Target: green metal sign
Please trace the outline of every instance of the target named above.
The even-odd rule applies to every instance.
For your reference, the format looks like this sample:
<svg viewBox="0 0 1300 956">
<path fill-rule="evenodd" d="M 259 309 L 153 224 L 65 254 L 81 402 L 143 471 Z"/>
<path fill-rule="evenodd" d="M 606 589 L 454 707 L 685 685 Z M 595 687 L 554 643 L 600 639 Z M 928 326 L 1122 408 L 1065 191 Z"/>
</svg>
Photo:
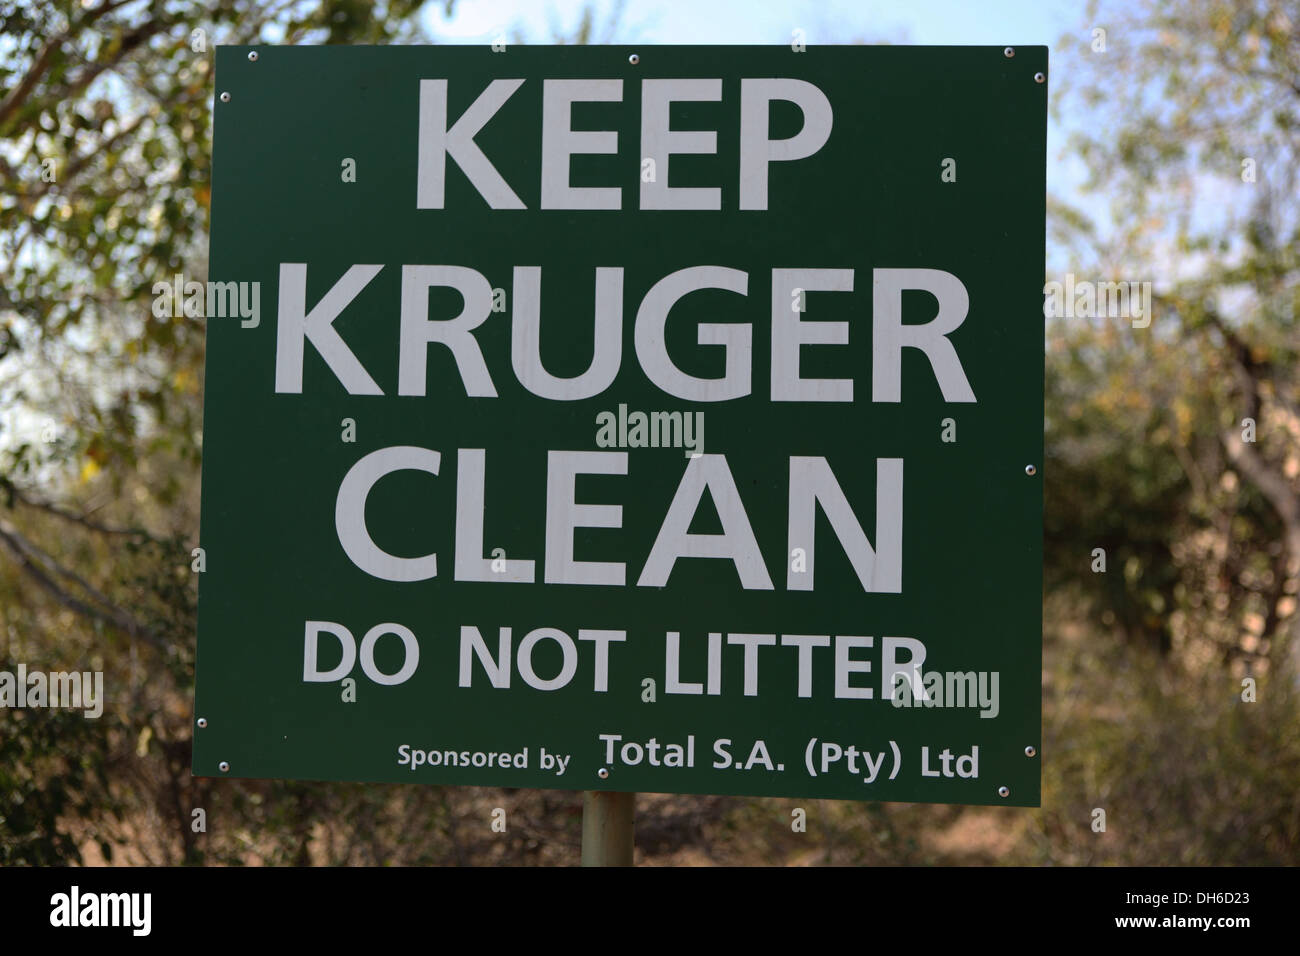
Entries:
<svg viewBox="0 0 1300 956">
<path fill-rule="evenodd" d="M 1045 219 L 1046 48 L 780 47 L 223 48 L 218 52 L 204 448 L 194 773 L 204 775 L 788 796 L 1033 806 L 1039 802 L 1044 223 Z"/>
</svg>

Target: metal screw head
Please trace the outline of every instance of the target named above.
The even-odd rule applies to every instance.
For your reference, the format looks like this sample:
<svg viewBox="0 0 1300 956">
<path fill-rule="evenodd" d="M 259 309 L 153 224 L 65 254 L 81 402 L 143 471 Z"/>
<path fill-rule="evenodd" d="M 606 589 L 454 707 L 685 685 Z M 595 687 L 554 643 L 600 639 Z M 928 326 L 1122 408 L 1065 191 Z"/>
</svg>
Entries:
<svg viewBox="0 0 1300 956">
<path fill-rule="evenodd" d="M 998 788 L 998 796 L 1005 798 L 1009 796 L 1010 792 L 1009 787 L 1003 786 Z"/>
<path fill-rule="evenodd" d="M 634 53 L 629 56 L 629 63 L 632 65 L 637 65 L 639 62 L 639 55 Z"/>
<path fill-rule="evenodd" d="M 598 778 L 603 779 L 607 779 L 609 776 L 609 770 L 605 768 L 602 768 L 597 771 Z"/>
<path fill-rule="evenodd" d="M 218 769 L 223 773 L 227 773 L 230 769 L 230 764 L 225 761 L 221 761 L 218 765 Z"/>
<path fill-rule="evenodd" d="M 1036 756 L 1036 748 L 1031 745 L 1026 747 L 1024 752 L 1026 756 L 1031 758 Z"/>
<path fill-rule="evenodd" d="M 230 102 L 231 96 L 229 92 L 222 92 L 219 97 L 221 102 L 226 103 Z"/>
<path fill-rule="evenodd" d="M 1004 56 L 1008 58 L 1014 57 L 1015 53 L 1014 48 L 1010 47 L 1006 47 L 1004 50 Z"/>
<path fill-rule="evenodd" d="M 248 54 L 248 60 L 252 62 L 256 62 L 259 57 L 258 51 L 250 51 Z"/>
<path fill-rule="evenodd" d="M 196 722 L 198 727 L 202 729 L 208 727 L 208 722 L 206 718 L 199 717 Z"/>
<path fill-rule="evenodd" d="M 1025 472 L 1027 476 L 1034 476 L 1036 473 L 1036 467 L 1032 464 L 1025 466 Z"/>
<path fill-rule="evenodd" d="M 1035 82 L 1041 84 L 1045 82 L 1046 78 L 1045 74 L 1041 72 L 1037 72 L 1034 76 Z"/>
</svg>

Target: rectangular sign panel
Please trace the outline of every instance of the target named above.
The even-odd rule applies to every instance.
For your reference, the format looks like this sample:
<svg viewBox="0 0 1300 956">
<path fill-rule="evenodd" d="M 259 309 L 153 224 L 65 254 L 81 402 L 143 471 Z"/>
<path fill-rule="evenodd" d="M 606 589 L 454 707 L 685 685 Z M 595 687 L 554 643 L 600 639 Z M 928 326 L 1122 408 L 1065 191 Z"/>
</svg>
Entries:
<svg viewBox="0 0 1300 956">
<path fill-rule="evenodd" d="M 1047 49 L 840 47 L 513 47 L 223 48 L 218 53 L 210 281 L 205 289 L 208 319 L 194 773 L 203 775 L 790 796 L 1033 806 L 1039 802 L 1044 255 Z"/>
</svg>

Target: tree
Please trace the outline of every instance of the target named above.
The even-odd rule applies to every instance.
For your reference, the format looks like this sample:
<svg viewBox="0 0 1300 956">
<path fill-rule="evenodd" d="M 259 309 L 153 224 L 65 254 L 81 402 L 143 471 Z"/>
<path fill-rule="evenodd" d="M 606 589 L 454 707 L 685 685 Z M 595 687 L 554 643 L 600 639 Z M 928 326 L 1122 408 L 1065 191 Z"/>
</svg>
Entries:
<svg viewBox="0 0 1300 956">
<path fill-rule="evenodd" d="M 1059 209 L 1054 226 L 1088 252 L 1079 269 L 1099 278 L 1154 281 L 1155 319 L 1147 330 L 1073 319 L 1053 324 L 1049 357 L 1049 444 L 1057 458 L 1048 497 L 1061 503 L 1049 516 L 1049 556 L 1058 582 L 1086 567 L 1090 547 L 1110 545 L 1112 567 L 1089 589 L 1129 632 L 1144 632 L 1166 651 L 1174 645 L 1261 668 L 1283 662 L 1289 628 L 1292 665 L 1300 675 L 1300 635 L 1294 635 L 1296 595 L 1300 588 L 1300 388 L 1296 315 L 1300 297 L 1300 46 L 1295 33 L 1300 7 L 1275 0 L 1232 2 L 1161 0 L 1132 11 L 1091 3 L 1088 20 L 1105 31 L 1104 51 L 1082 38 L 1070 47 L 1075 76 L 1055 105 L 1084 110 L 1085 120 L 1069 146 L 1087 163 L 1091 189 L 1111 197 L 1107 221 L 1099 227 L 1077 210 Z"/>
<path fill-rule="evenodd" d="M 298 801 L 304 796 L 290 785 L 227 787 L 219 794 L 189 772 L 196 575 L 190 570 L 197 522 L 204 329 L 195 319 L 153 314 L 153 283 L 205 274 L 214 46 L 220 43 L 395 43 L 421 39 L 417 0 L 292 2 L 265 4 L 99 0 L 44 4 L 0 3 L 0 295 L 0 660 L 56 669 L 103 670 L 111 703 L 98 723 L 56 711 L 4 712 L 4 770 L 0 777 L 0 861 L 76 861 L 86 840 L 96 837 L 102 856 L 129 845 L 134 859 L 152 862 L 246 857 L 235 820 L 254 820 L 272 790 Z M 279 846 L 301 847 L 311 823 L 279 813 L 257 851 L 275 857 Z M 213 841 L 191 825 L 195 806 L 228 813 L 227 838 Z M 342 800 L 338 788 L 317 800 Z"/>
</svg>

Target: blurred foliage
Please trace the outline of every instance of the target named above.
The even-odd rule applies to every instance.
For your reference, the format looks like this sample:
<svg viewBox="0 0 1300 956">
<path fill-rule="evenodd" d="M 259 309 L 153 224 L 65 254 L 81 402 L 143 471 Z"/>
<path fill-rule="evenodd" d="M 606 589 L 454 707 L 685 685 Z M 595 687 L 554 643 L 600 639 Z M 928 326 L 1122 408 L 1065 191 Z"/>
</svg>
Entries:
<svg viewBox="0 0 1300 956">
<path fill-rule="evenodd" d="M 1063 622 L 1049 631 L 1045 696 L 1043 807 L 1011 859 L 1017 862 L 1081 865 L 1295 865 L 1300 838 L 1300 722 L 1296 718 L 1300 700 L 1291 682 L 1279 676 L 1259 678 L 1252 702 L 1243 701 L 1244 684 L 1220 671 L 1192 671 L 1159 658 L 1158 651 L 1101 640 L 1087 628 L 1068 622 L 1067 603 L 1054 619 Z M 1105 832 L 1092 831 L 1095 809 L 1105 810 Z"/>
<path fill-rule="evenodd" d="M 1091 3 L 1085 29 L 1063 50 L 1068 63 L 1053 71 L 1069 78 L 1054 95 L 1056 115 L 1069 111 L 1072 129 L 1067 155 L 1083 158 L 1095 196 L 1108 198 L 1107 222 L 1100 227 L 1080 211 L 1055 203 L 1053 235 L 1073 250 L 1071 269 L 1082 279 L 1148 281 L 1154 285 L 1154 321 L 1144 329 L 1116 319 L 1049 319 L 1048 356 L 1046 574 L 1049 590 L 1080 581 L 1093 622 L 1134 642 L 1211 667 L 1226 663 L 1240 673 L 1297 664 L 1300 642 L 1294 635 L 1300 560 L 1300 338 L 1296 318 L 1300 295 L 1300 45 L 1295 32 L 1300 13 L 1297 3 L 1161 0 L 1131 8 Z M 1094 548 L 1105 548 L 1107 573 L 1091 573 Z M 1255 421 L 1255 441 L 1243 441 L 1245 419 Z M 1105 30 L 1105 50 L 1097 50 L 1092 26 Z"/>
<path fill-rule="evenodd" d="M 106 737 L 115 721 L 111 715 L 97 722 L 85 719 L 81 711 L 47 710 L 13 711 L 0 742 L 0 865 L 44 865 L 76 863 L 82 861 L 76 829 L 68 826 L 70 821 L 107 819 L 119 809 L 109 794 Z M 0 660 L 0 670 L 14 671 L 18 662 Z M 112 844 L 106 838 L 101 844 L 103 854 L 111 860 Z"/>
<path fill-rule="evenodd" d="M 1080 279 L 1152 281 L 1156 318 L 1145 330 L 1118 319 L 1048 320 L 1043 810 L 646 795 L 638 799 L 638 857 L 645 862 L 850 864 L 1019 863 L 1296 863 L 1300 823 L 1295 611 L 1300 582 L 1300 339 L 1298 335 L 1300 11 L 1294 1 L 1154 0 L 1139 6 L 1093 4 L 1052 61 L 1055 108 L 1075 132 L 1064 160 L 1081 161 L 1106 209 L 1050 199 L 1049 240 Z M 206 272 L 213 49 L 217 43 L 398 43 L 424 40 L 417 1 L 106 0 L 0 3 L 0 668 L 104 670 L 109 702 L 99 721 L 66 711 L 0 711 L 0 863 L 438 864 L 575 862 L 580 838 L 581 795 L 567 792 L 196 779 L 190 775 L 195 587 L 189 552 L 197 543 L 203 352 L 202 323 L 151 314 L 152 283 Z M 552 28 L 555 43 L 612 38 L 588 10 L 573 29 Z M 489 830 L 493 808 L 508 810 L 506 833 Z M 1257 702 L 1241 700 L 1241 679 L 1258 679 Z M 1258 422 L 1255 443 L 1240 440 L 1244 417 Z M 1107 831 L 1091 830 L 1094 808 L 1107 810 Z M 1107 50 L 1093 49 L 1093 27 L 1105 27 Z M 191 811 L 206 810 L 207 832 L 196 832 Z M 794 810 L 806 814 L 807 832 L 791 829 Z"/>
</svg>

